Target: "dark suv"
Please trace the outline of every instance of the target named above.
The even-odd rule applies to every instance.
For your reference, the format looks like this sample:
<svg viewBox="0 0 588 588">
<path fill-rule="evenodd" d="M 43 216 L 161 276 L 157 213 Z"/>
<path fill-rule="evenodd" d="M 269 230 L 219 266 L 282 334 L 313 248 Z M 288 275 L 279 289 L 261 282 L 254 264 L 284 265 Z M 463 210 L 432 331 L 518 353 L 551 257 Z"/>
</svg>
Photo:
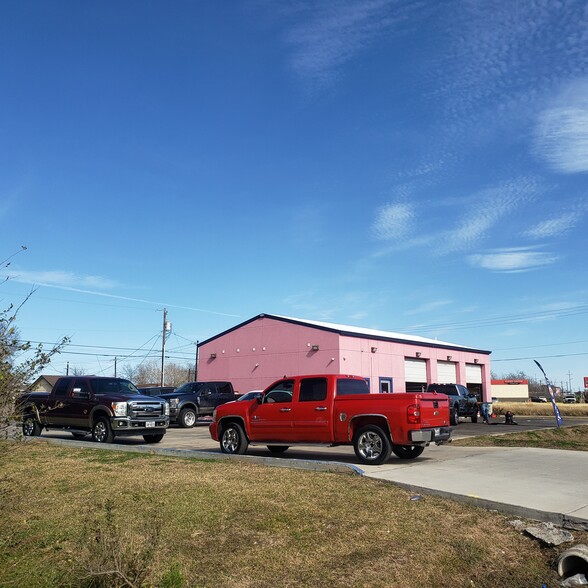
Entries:
<svg viewBox="0 0 588 588">
<path fill-rule="evenodd" d="M 429 384 L 427 387 L 427 392 L 435 392 L 445 394 L 450 398 L 450 424 L 454 426 L 458 425 L 460 416 L 470 417 L 472 423 L 477 423 L 478 415 L 478 408 L 477 397 L 468 390 L 465 386 L 457 384 Z"/>
<path fill-rule="evenodd" d="M 216 381 L 212 382 L 188 382 L 177 388 L 172 392 L 158 396 L 170 403 L 170 422 L 176 422 L 183 428 L 192 428 L 200 416 L 207 415 L 212 415 L 215 408 L 220 405 L 238 398 L 230 382 Z"/>
</svg>

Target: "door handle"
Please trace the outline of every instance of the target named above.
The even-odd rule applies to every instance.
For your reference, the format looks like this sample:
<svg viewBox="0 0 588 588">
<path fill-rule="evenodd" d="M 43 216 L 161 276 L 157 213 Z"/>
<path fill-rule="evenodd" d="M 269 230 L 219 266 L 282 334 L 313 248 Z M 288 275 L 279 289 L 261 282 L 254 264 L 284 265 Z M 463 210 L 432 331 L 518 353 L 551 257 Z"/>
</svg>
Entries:
<svg viewBox="0 0 588 588">
<path fill-rule="evenodd" d="M 281 407 L 280 412 L 289 412 L 292 410 L 289 408 L 282 408 Z"/>
<path fill-rule="evenodd" d="M 317 407 L 316 406 L 315 411 L 326 411 L 327 409 L 327 407 L 319 406 L 321 407 Z"/>
</svg>

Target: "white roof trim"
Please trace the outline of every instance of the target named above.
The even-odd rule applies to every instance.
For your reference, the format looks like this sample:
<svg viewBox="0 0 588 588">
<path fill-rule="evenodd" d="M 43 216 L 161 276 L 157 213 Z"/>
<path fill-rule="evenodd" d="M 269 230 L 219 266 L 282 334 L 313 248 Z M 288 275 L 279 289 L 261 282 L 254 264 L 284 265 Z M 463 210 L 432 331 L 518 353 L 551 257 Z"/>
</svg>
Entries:
<svg viewBox="0 0 588 588">
<path fill-rule="evenodd" d="M 445 346 L 462 349 L 466 351 L 474 351 L 479 352 L 480 350 L 448 342 L 413 335 L 409 335 L 401 333 L 384 331 L 351 326 L 297 318 L 278 315 L 265 315 L 269 318 L 273 316 L 277 318 L 323 328 L 347 332 L 368 337 L 402 340 L 412 343 L 421 343 L 425 345 Z"/>
</svg>

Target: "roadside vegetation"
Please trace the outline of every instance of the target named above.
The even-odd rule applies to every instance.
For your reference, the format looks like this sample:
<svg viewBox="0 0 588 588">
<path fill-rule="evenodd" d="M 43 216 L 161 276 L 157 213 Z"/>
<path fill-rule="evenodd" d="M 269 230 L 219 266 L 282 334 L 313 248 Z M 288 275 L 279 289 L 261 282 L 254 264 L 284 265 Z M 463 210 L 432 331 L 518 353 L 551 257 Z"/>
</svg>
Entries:
<svg viewBox="0 0 588 588">
<path fill-rule="evenodd" d="M 152 587 L 173 588 L 232 586 L 239 588 L 384 586 L 447 588 L 556 586 L 555 562 L 562 549 L 546 548 L 512 527 L 507 516 L 436 497 L 415 495 L 389 484 L 356 476 L 265 467 L 234 461 L 187 460 L 154 455 L 122 453 L 100 449 L 63 448 L 42 441 L 0 442 L 0 586 L 126 588 Z M 574 533 L 578 542 L 588 543 L 588 533 Z"/>
<path fill-rule="evenodd" d="M 497 402 L 492 404 L 492 412 L 499 416 L 504 416 L 508 410 L 516 416 L 554 416 L 553 409 L 551 402 L 549 401 L 545 403 L 525 402 Z M 557 403 L 558 408 L 562 417 L 588 417 L 588 404 L 584 403 L 572 404 Z"/>
<path fill-rule="evenodd" d="M 588 426 L 562 426 L 564 427 L 517 433 L 510 433 L 502 435 L 488 435 L 454 440 L 451 445 L 462 446 L 495 447 L 525 447 L 569 450 L 588 451 Z"/>
</svg>

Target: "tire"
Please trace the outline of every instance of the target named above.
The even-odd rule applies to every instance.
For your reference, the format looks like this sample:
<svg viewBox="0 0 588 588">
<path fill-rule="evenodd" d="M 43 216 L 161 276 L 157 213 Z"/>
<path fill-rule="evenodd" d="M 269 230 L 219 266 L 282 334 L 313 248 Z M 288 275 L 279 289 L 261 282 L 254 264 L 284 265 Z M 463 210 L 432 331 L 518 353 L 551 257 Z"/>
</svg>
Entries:
<svg viewBox="0 0 588 588">
<path fill-rule="evenodd" d="M 42 428 L 41 426 L 33 414 L 28 414 L 24 416 L 22 426 L 22 432 L 25 437 L 31 436 L 38 436 L 41 434 Z"/>
<path fill-rule="evenodd" d="M 459 415 L 458 406 L 454 406 L 451 411 L 450 418 L 450 425 L 453 426 L 457 426 L 459 423 Z"/>
<path fill-rule="evenodd" d="M 353 444 L 355 453 L 360 462 L 367 465 L 378 465 L 386 462 L 390 457 L 392 449 L 391 443 L 387 434 L 378 425 L 368 425 L 360 428 L 354 438 Z"/>
<path fill-rule="evenodd" d="M 83 440 L 85 439 L 87 435 L 83 433 L 72 433 L 74 439 L 77 440 Z"/>
<path fill-rule="evenodd" d="M 471 416 L 471 422 L 473 423 L 477 423 L 478 421 L 478 415 L 477 413 Z"/>
<path fill-rule="evenodd" d="M 392 450 L 395 455 L 401 459 L 413 459 L 420 456 L 423 452 L 425 448 L 424 446 L 410 445 L 392 445 Z"/>
<path fill-rule="evenodd" d="M 195 426 L 198 415 L 197 411 L 193 408 L 185 408 L 180 411 L 178 418 L 178 423 L 180 427 L 185 428 L 191 428 Z"/>
<path fill-rule="evenodd" d="M 145 434 L 147 435 L 143 435 L 144 441 L 147 443 L 158 443 L 163 439 L 164 435 L 165 434 Z"/>
<path fill-rule="evenodd" d="M 267 447 L 270 452 L 271 453 L 276 455 L 285 453 L 289 448 L 289 446 L 269 445 Z"/>
<path fill-rule="evenodd" d="M 220 440 L 220 448 L 223 453 L 232 454 L 244 454 L 248 446 L 248 441 L 242 427 L 237 423 L 230 423 L 223 429 Z"/>
<path fill-rule="evenodd" d="M 95 422 L 92 428 L 92 438 L 94 442 L 101 443 L 112 443 L 114 439 L 114 435 L 111 427 L 108 418 L 104 417 L 99 417 Z"/>
</svg>

